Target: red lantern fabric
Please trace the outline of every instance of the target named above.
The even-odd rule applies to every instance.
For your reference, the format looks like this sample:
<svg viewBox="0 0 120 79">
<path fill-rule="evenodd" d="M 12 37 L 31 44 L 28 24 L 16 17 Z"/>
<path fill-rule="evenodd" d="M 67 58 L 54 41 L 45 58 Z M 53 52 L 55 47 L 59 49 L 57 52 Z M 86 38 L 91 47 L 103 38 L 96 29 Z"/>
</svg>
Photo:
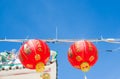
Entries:
<svg viewBox="0 0 120 79">
<path fill-rule="evenodd" d="M 41 40 L 37 40 L 36 39 L 32 40 L 29 40 L 22 45 L 19 51 L 19 58 L 21 62 L 26 68 L 33 69 L 39 68 L 44 66 L 48 61 L 50 57 L 50 50 L 47 44 Z"/>
<path fill-rule="evenodd" d="M 71 45 L 68 51 L 68 59 L 71 65 L 76 68 L 80 69 L 84 72 L 90 71 L 89 70 L 91 67 L 92 66 L 97 62 L 98 58 L 98 53 L 97 49 L 93 43 L 89 41 L 85 40 L 80 40 L 82 41 L 78 41 Z"/>
</svg>

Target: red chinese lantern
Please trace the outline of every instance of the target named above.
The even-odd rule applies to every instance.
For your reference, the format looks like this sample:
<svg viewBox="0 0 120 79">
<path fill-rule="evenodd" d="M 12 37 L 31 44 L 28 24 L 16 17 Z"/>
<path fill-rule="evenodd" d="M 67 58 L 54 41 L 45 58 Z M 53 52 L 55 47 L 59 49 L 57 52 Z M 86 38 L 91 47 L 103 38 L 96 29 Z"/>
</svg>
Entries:
<svg viewBox="0 0 120 79">
<path fill-rule="evenodd" d="M 80 40 L 82 41 L 78 41 L 71 45 L 70 49 L 69 47 L 68 55 L 68 59 L 71 65 L 76 68 L 79 69 L 80 69 L 84 72 L 86 72 L 90 70 L 91 66 L 93 66 L 95 64 L 98 59 L 98 53 L 97 49 L 94 44 L 89 41 L 85 40 Z"/>
<path fill-rule="evenodd" d="M 44 67 L 45 65 L 48 61 L 50 57 L 50 50 L 46 43 L 41 40 L 35 40 L 37 39 L 33 40 L 29 40 L 22 45 L 19 51 L 19 58 L 24 67 L 31 69 L 37 69 L 35 70 L 39 72 L 44 70 Z"/>
</svg>

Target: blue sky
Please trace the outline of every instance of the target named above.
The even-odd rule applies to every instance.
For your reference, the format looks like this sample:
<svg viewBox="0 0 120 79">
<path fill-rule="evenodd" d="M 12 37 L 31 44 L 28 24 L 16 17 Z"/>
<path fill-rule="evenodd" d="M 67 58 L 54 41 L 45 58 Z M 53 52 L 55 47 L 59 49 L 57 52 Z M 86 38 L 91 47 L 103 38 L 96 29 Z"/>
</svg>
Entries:
<svg viewBox="0 0 120 79">
<path fill-rule="evenodd" d="M 0 38 L 37 38 L 42 39 L 55 38 L 55 32 L 56 26 L 58 29 L 58 38 L 71 39 L 89 39 L 100 38 L 101 34 L 104 38 L 120 38 L 120 4 L 119 6 L 120 2 L 119 0 L 11 0 L 0 0 Z M 99 57 L 98 61 L 91 69 L 87 74 L 88 79 L 120 79 L 120 74 L 119 76 L 120 70 L 120 52 L 118 51 L 112 53 L 108 53 L 104 50 L 108 49 L 112 49 L 117 48 L 120 46 L 119 44 L 114 44 L 104 43 L 98 42 L 100 43 L 93 43 L 97 46 L 99 53 Z M 83 79 L 84 73 L 80 70 L 73 68 L 69 63 L 67 59 L 67 51 L 71 44 L 65 43 L 63 44 L 48 44 L 51 49 L 58 51 L 58 79 Z M 0 51 L 9 50 L 13 49 L 11 48 L 15 48 L 18 50 L 21 44 L 19 43 L 7 43 L 3 42 L 1 43 L 0 44 Z"/>
</svg>

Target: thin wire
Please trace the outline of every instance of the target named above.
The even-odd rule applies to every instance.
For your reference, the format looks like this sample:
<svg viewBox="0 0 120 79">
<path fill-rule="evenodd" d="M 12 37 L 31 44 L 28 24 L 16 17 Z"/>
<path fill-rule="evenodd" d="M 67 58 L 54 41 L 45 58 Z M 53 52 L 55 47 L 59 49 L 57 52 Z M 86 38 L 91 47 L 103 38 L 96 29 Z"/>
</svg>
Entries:
<svg viewBox="0 0 120 79">
<path fill-rule="evenodd" d="M 58 30 L 56 26 L 56 41 L 58 38 Z"/>
</svg>

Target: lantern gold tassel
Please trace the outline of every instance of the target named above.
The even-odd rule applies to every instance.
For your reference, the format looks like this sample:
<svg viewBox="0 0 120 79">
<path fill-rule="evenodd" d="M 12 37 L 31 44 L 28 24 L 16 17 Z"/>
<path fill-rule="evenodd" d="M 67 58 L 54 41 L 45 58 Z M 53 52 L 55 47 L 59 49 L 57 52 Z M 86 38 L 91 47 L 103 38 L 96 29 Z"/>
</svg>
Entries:
<svg viewBox="0 0 120 79">
<path fill-rule="evenodd" d="M 88 76 L 84 75 L 84 79 L 87 79 L 87 77 Z"/>
</svg>

